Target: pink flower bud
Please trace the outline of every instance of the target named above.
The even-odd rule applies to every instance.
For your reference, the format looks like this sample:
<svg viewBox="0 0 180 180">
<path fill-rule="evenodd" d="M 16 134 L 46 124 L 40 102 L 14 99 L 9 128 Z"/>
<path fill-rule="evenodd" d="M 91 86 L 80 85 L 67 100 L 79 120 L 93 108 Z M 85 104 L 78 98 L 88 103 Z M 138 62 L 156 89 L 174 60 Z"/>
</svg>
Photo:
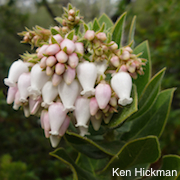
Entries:
<svg viewBox="0 0 180 180">
<path fill-rule="evenodd" d="M 76 42 L 75 45 L 75 52 L 77 52 L 83 55 L 84 53 L 84 47 L 83 43 L 79 42 Z"/>
<path fill-rule="evenodd" d="M 121 72 L 116 73 L 112 78 L 111 81 L 111 86 L 118 96 L 119 97 L 118 104 L 122 105 L 123 106 L 127 105 L 128 104 L 132 103 L 133 98 L 130 98 L 130 95 L 132 87 L 132 80 L 130 75 L 129 74 L 129 73 L 121 71 Z"/>
<path fill-rule="evenodd" d="M 126 65 L 122 65 L 120 68 L 119 72 L 122 71 L 127 72 L 127 70 L 128 70 Z"/>
<path fill-rule="evenodd" d="M 52 68 L 48 66 L 46 68 L 46 75 L 48 76 L 52 76 L 54 72 Z"/>
<path fill-rule="evenodd" d="M 54 66 L 55 65 L 57 61 L 55 57 L 53 56 L 49 56 L 46 61 L 46 65 L 50 67 Z"/>
<path fill-rule="evenodd" d="M 90 41 L 92 41 L 93 40 L 95 36 L 95 32 L 92 30 L 87 30 L 84 36 L 84 38 Z"/>
<path fill-rule="evenodd" d="M 95 97 L 92 97 L 90 100 L 90 114 L 93 116 L 96 114 L 99 109 L 99 107 L 97 101 Z"/>
<path fill-rule="evenodd" d="M 59 75 L 58 76 L 55 72 L 52 77 L 52 82 L 53 86 L 58 86 L 62 80 L 62 76 Z"/>
<path fill-rule="evenodd" d="M 9 87 L 8 89 L 7 98 L 6 102 L 7 100 L 7 104 L 12 104 L 13 103 L 15 99 L 15 95 L 18 90 L 17 86 L 13 87 Z"/>
<path fill-rule="evenodd" d="M 71 41 L 76 42 L 78 38 L 75 34 L 73 37 L 73 40 Z"/>
<path fill-rule="evenodd" d="M 54 55 L 60 51 L 60 48 L 58 44 L 53 44 L 49 45 L 49 46 L 46 50 L 45 54 L 50 56 L 53 55 Z"/>
<path fill-rule="evenodd" d="M 111 97 L 111 89 L 109 85 L 109 84 L 100 83 L 100 85 L 99 83 L 96 87 L 95 94 L 96 99 L 100 109 L 104 109 L 107 105 Z"/>
<path fill-rule="evenodd" d="M 38 53 L 37 54 L 38 58 L 43 58 L 44 56 L 45 55 L 42 55 L 46 53 L 46 49 L 50 46 L 48 45 L 44 45 L 38 49 Z"/>
<path fill-rule="evenodd" d="M 53 103 L 54 99 L 56 98 L 58 94 L 58 90 L 57 87 L 53 86 L 52 81 L 47 81 L 43 87 L 42 90 L 42 94 L 43 102 L 41 103 L 42 107 L 45 107 L 46 108 Z"/>
<path fill-rule="evenodd" d="M 110 42 L 111 46 L 109 48 L 114 51 L 115 50 L 119 49 L 118 48 L 118 45 L 113 41 Z"/>
<path fill-rule="evenodd" d="M 120 63 L 118 56 L 113 56 L 110 61 L 111 61 L 112 65 L 116 67 L 119 67 Z"/>
<path fill-rule="evenodd" d="M 40 67 L 43 69 L 47 68 L 46 67 L 46 63 L 47 57 L 43 57 L 40 62 Z"/>
<path fill-rule="evenodd" d="M 65 69 L 65 65 L 61 63 L 57 63 L 55 66 L 55 73 L 58 75 L 62 75 L 60 74 L 64 73 Z"/>
<path fill-rule="evenodd" d="M 122 54 L 122 59 L 124 60 L 128 60 L 130 57 L 130 53 L 128 51 L 124 51 Z"/>
<path fill-rule="evenodd" d="M 70 9 L 68 13 L 69 15 L 74 16 L 75 14 L 75 13 L 74 9 Z"/>
<path fill-rule="evenodd" d="M 135 62 L 129 62 L 131 63 L 127 63 L 127 68 L 130 73 L 134 73 L 136 69 L 136 65 Z"/>
<path fill-rule="evenodd" d="M 93 127 L 95 131 L 98 131 L 101 125 L 102 119 L 101 117 L 98 121 L 94 116 L 91 116 L 91 119 L 90 119 Z"/>
<path fill-rule="evenodd" d="M 123 48 L 130 53 L 132 53 L 134 51 L 130 48 L 132 47 L 126 46 L 128 47 Z"/>
<path fill-rule="evenodd" d="M 69 66 L 67 66 L 67 68 L 63 75 L 63 78 L 66 83 L 66 84 L 70 85 L 73 81 L 75 78 L 76 72 L 77 71 Z"/>
<path fill-rule="evenodd" d="M 95 91 L 94 88 L 95 83 L 97 76 L 97 69 L 94 63 L 91 63 L 87 61 L 80 63 L 79 64 L 77 67 L 77 74 L 78 80 L 79 80 L 82 87 L 83 87 L 83 92 L 82 90 L 81 95 L 84 95 L 88 97 L 89 96 L 93 95 Z"/>
<path fill-rule="evenodd" d="M 60 126 L 59 135 L 60 136 L 62 137 L 65 133 L 68 127 L 69 127 L 70 121 L 70 117 L 68 116 L 67 115 L 61 127 Z"/>
<path fill-rule="evenodd" d="M 56 55 L 56 59 L 59 61 L 57 62 L 64 63 L 68 60 L 68 55 L 63 51 L 58 52 Z"/>
<path fill-rule="evenodd" d="M 68 39 L 64 39 L 61 43 L 61 49 L 64 49 L 66 46 L 67 50 L 66 49 L 67 53 L 68 54 L 72 54 L 73 53 L 75 49 L 75 45 L 74 42 Z"/>
<path fill-rule="evenodd" d="M 57 135 L 59 134 L 59 130 L 64 121 L 66 117 L 66 113 L 68 112 L 64 111 L 64 105 L 63 107 L 62 103 L 58 102 L 56 103 L 54 103 L 50 105 L 48 110 L 49 118 L 50 125 L 51 129 L 50 134 L 53 135 Z"/>
<path fill-rule="evenodd" d="M 79 62 L 79 59 L 76 53 L 71 53 L 73 54 L 69 55 L 68 63 L 71 68 L 76 68 Z"/>
<path fill-rule="evenodd" d="M 96 36 L 99 40 L 104 41 L 107 39 L 106 34 L 102 32 L 98 33 Z"/>
<path fill-rule="evenodd" d="M 58 42 L 56 43 L 60 44 L 63 40 L 63 39 L 60 34 L 57 34 L 52 37 Z M 52 44 L 51 39 L 50 37 L 49 42 L 49 44 Z"/>
<path fill-rule="evenodd" d="M 45 135 L 46 138 L 49 138 L 50 135 L 49 132 L 51 129 L 50 130 L 50 125 L 48 111 L 44 110 L 41 114 L 43 113 L 44 114 L 40 117 L 43 118 L 41 120 L 42 122 Z"/>
<path fill-rule="evenodd" d="M 4 81 L 5 85 L 12 87 L 15 87 L 19 77 L 22 73 L 26 73 L 30 71 L 29 70 L 27 64 L 25 64 L 22 60 L 18 60 L 14 62 L 13 62 L 9 70 L 8 77 L 9 78 L 5 78 Z"/>
<path fill-rule="evenodd" d="M 117 98 L 114 96 L 110 98 L 109 104 L 114 107 L 118 106 L 117 105 Z"/>
<path fill-rule="evenodd" d="M 79 96 L 76 101 L 75 104 L 75 111 L 74 111 L 76 119 L 77 122 L 76 127 L 82 126 L 86 128 L 88 127 L 87 124 L 89 120 L 91 115 L 90 114 L 90 108 L 89 106 L 90 100 L 84 97 Z"/>
<path fill-rule="evenodd" d="M 22 74 L 21 74 L 18 80 L 18 87 L 20 95 L 20 100 L 19 98 L 20 102 L 24 103 L 29 101 L 27 99 L 27 98 L 29 95 L 28 89 L 31 85 L 31 74 L 29 73 L 24 73 Z"/>
</svg>

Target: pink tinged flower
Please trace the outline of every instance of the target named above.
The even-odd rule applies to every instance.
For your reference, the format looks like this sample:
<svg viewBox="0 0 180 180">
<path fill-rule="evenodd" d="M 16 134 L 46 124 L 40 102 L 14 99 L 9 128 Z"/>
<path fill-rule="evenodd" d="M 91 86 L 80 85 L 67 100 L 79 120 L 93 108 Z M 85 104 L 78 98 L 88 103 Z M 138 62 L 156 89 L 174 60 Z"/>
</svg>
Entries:
<svg viewBox="0 0 180 180">
<path fill-rule="evenodd" d="M 52 37 L 58 42 L 56 43 L 60 44 L 63 40 L 63 39 L 60 34 L 57 34 Z M 52 44 L 51 39 L 49 39 L 49 43 Z"/>
<path fill-rule="evenodd" d="M 129 52 L 125 50 L 122 54 L 122 59 L 124 60 L 128 60 L 130 57 L 130 53 Z"/>
<path fill-rule="evenodd" d="M 95 32 L 92 30 L 87 30 L 84 36 L 84 38 L 90 41 L 92 41 L 93 40 L 95 36 Z"/>
<path fill-rule="evenodd" d="M 13 108 L 14 110 L 18 110 L 21 105 L 21 102 L 19 101 L 20 97 L 20 94 L 18 89 L 17 92 L 16 92 L 14 101 Z"/>
<path fill-rule="evenodd" d="M 90 114 L 90 106 L 89 108 L 90 99 L 88 99 L 84 97 L 79 96 L 76 101 L 75 104 L 75 111 L 74 111 L 77 123 L 75 126 L 77 127 L 82 126 L 86 128 L 88 127 L 87 124 L 89 120 L 91 115 Z"/>
<path fill-rule="evenodd" d="M 52 147 L 55 148 L 57 147 L 61 139 L 62 138 L 58 135 L 50 135 L 50 142 Z"/>
<path fill-rule="evenodd" d="M 94 116 L 91 116 L 90 120 L 91 120 L 92 125 L 95 131 L 98 131 L 101 125 L 102 119 L 101 117 L 98 121 Z"/>
<path fill-rule="evenodd" d="M 64 39 L 61 43 L 60 45 L 62 50 L 63 49 L 66 47 L 66 51 L 68 55 L 69 53 L 69 55 L 73 53 L 75 49 L 75 46 L 74 42 L 68 39 Z"/>
<path fill-rule="evenodd" d="M 75 80 L 69 85 L 67 84 L 63 81 L 59 84 L 58 89 L 59 95 L 61 99 L 64 106 L 64 109 L 68 111 L 71 111 L 75 109 L 75 108 L 74 104 L 79 94 L 80 89 L 79 85 L 80 86 L 77 80 Z"/>
<path fill-rule="evenodd" d="M 87 127 L 81 126 L 78 127 L 80 135 L 79 133 L 79 135 L 84 137 L 86 135 L 90 135 L 90 133 L 88 131 L 88 125 Z"/>
<path fill-rule="evenodd" d="M 55 55 L 58 62 L 61 63 L 65 63 L 68 59 L 68 55 L 62 50 L 60 51 Z"/>
<path fill-rule="evenodd" d="M 90 114 L 93 116 L 96 114 L 99 109 L 99 106 L 95 97 L 92 97 L 90 100 L 90 105 L 89 103 L 90 107 Z"/>
<path fill-rule="evenodd" d="M 79 63 L 78 67 L 77 65 L 77 74 L 78 80 L 79 80 L 82 87 L 83 87 L 83 92 L 82 90 L 81 95 L 84 95 L 88 97 L 89 96 L 94 95 L 95 90 L 94 87 L 97 76 L 97 69 L 94 63 L 93 63 L 86 61 L 82 63 Z"/>
<path fill-rule="evenodd" d="M 131 104 L 133 100 L 134 99 L 130 98 L 130 95 L 132 87 L 132 80 L 130 75 L 128 74 L 130 73 L 125 72 L 121 71 L 123 72 L 119 72 L 114 75 L 111 80 L 111 86 L 116 93 L 119 98 L 118 103 L 119 104 L 123 106 L 128 105 L 126 104 Z"/>
<path fill-rule="evenodd" d="M 45 137 L 48 138 L 49 138 L 50 134 L 49 133 L 50 129 L 50 125 L 48 111 L 44 110 L 43 112 L 42 110 L 41 117 L 41 121 L 43 130 L 44 128 Z"/>
<path fill-rule="evenodd" d="M 52 68 L 48 66 L 46 68 L 46 75 L 48 76 L 52 76 L 54 72 Z"/>
<path fill-rule="evenodd" d="M 7 104 L 12 104 L 13 103 L 15 99 L 15 95 L 18 90 L 17 86 L 13 87 L 9 87 L 8 89 L 7 96 L 6 102 L 7 100 Z"/>
<path fill-rule="evenodd" d="M 63 75 L 63 78 L 66 83 L 66 84 L 70 85 L 73 81 L 75 79 L 76 71 L 75 69 L 70 67 L 71 66 L 67 66 L 67 68 Z"/>
<path fill-rule="evenodd" d="M 98 75 L 102 75 L 103 77 L 104 78 L 105 78 L 105 74 L 104 73 L 106 70 L 108 66 L 107 60 L 106 60 L 99 62 L 95 62 L 96 67 L 97 69 L 97 73 Z"/>
<path fill-rule="evenodd" d="M 51 105 L 56 97 L 57 97 L 58 93 L 58 88 L 54 86 L 53 87 L 52 81 L 47 81 L 43 87 L 42 89 L 42 93 L 43 103 L 42 101 L 41 106 L 46 108 L 50 106 L 48 105 Z"/>
<path fill-rule="evenodd" d="M 29 96 L 29 92 L 28 89 L 31 85 L 31 74 L 29 73 L 25 73 L 21 74 L 18 80 L 18 85 L 17 83 L 20 95 L 20 100 L 19 98 L 20 102 L 24 103 L 27 102 L 28 102 L 27 97 Z"/>
<path fill-rule="evenodd" d="M 61 63 L 57 63 L 55 66 L 55 73 L 58 75 L 62 75 L 60 74 L 64 73 L 65 69 L 65 65 Z"/>
<path fill-rule="evenodd" d="M 116 67 L 119 67 L 120 63 L 119 58 L 118 56 L 113 56 L 110 61 L 111 61 L 112 65 Z"/>
<path fill-rule="evenodd" d="M 75 52 L 77 52 L 83 55 L 84 53 L 84 47 L 83 43 L 79 42 L 76 42 L 75 45 Z"/>
<path fill-rule="evenodd" d="M 29 106 L 30 114 L 34 115 L 35 114 L 36 114 L 39 109 L 41 105 L 42 98 L 40 97 L 35 100 L 34 101 L 33 97 L 30 96 L 29 99 Z"/>
<path fill-rule="evenodd" d="M 111 89 L 109 85 L 110 84 L 101 83 L 97 85 L 95 91 L 95 96 L 100 109 L 102 109 L 106 108 L 107 105 L 111 97 Z"/>
<path fill-rule="evenodd" d="M 49 56 L 46 61 L 46 65 L 50 67 L 54 66 L 55 65 L 57 61 L 55 57 L 53 56 Z"/>
<path fill-rule="evenodd" d="M 39 64 L 36 64 L 32 67 L 31 72 L 31 85 L 28 89 L 29 93 L 29 95 L 33 95 L 34 100 L 35 99 L 39 96 L 41 95 L 41 90 L 44 85 L 49 79 L 49 77 L 47 76 L 45 71 L 41 71 L 43 70 L 41 69 Z"/>
<path fill-rule="evenodd" d="M 71 41 L 76 42 L 78 38 L 75 34 L 73 37 L 73 40 Z"/>
<path fill-rule="evenodd" d="M 68 62 L 69 66 L 72 68 L 76 68 L 79 62 L 79 59 L 76 53 L 71 53 L 73 54 L 69 55 Z"/>
<path fill-rule="evenodd" d="M 107 39 L 106 34 L 102 32 L 98 33 L 96 36 L 99 40 L 104 41 Z"/>
<path fill-rule="evenodd" d="M 45 54 L 50 56 L 53 55 L 54 55 L 60 51 L 60 48 L 58 44 L 50 44 L 52 45 L 48 45 L 50 46 L 46 49 Z"/>
<path fill-rule="evenodd" d="M 70 121 L 70 117 L 68 116 L 67 115 L 62 125 L 59 130 L 59 136 L 61 136 L 62 137 L 65 133 L 68 127 L 69 127 Z"/>
<path fill-rule="evenodd" d="M 128 70 L 126 65 L 122 65 L 119 70 L 119 72 L 122 71 L 127 72 L 127 70 Z"/>
<path fill-rule="evenodd" d="M 47 65 L 46 64 L 47 57 L 43 57 L 40 62 L 40 67 L 43 69 L 45 69 Z"/>
<path fill-rule="evenodd" d="M 59 75 L 58 76 L 55 72 L 52 77 L 52 82 L 53 86 L 58 86 L 62 80 L 62 76 Z"/>
<path fill-rule="evenodd" d="M 48 110 L 49 118 L 50 125 L 51 129 L 50 134 L 53 135 L 57 135 L 59 134 L 59 130 L 64 121 L 66 117 L 67 112 L 65 110 L 64 112 L 64 107 L 62 103 L 58 102 L 56 103 L 54 103 L 50 105 Z"/>
<path fill-rule="evenodd" d="M 18 60 L 13 63 L 12 64 L 9 70 L 8 77 L 9 78 L 5 78 L 4 81 L 5 85 L 12 87 L 15 87 L 19 77 L 22 73 L 26 73 L 29 72 L 27 64 L 22 61 L 23 60 Z"/>
<path fill-rule="evenodd" d="M 47 48 L 50 46 L 48 45 L 43 45 L 42 47 L 38 48 L 38 53 L 37 54 L 38 58 L 43 58 Z"/>
</svg>

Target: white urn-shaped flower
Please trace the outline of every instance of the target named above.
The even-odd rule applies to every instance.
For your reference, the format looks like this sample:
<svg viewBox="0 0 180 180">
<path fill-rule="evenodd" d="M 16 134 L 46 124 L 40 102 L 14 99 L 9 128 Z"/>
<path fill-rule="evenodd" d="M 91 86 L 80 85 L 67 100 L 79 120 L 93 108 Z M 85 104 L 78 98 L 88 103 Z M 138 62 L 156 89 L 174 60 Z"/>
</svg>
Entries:
<svg viewBox="0 0 180 180">
<path fill-rule="evenodd" d="M 74 104 L 79 94 L 80 89 L 80 85 L 78 81 L 76 80 L 73 81 L 70 85 L 66 84 L 66 83 L 63 79 L 59 85 L 58 84 L 58 89 L 59 95 L 61 99 L 64 106 L 65 110 L 70 111 L 74 110 L 75 108 Z"/>
<path fill-rule="evenodd" d="M 103 78 L 105 78 L 105 74 L 104 73 L 106 70 L 108 66 L 108 64 L 107 60 L 103 60 L 105 61 L 95 62 L 95 64 L 97 69 L 97 73 L 100 77 L 102 74 Z"/>
<path fill-rule="evenodd" d="M 39 64 L 36 64 L 32 67 L 31 72 L 31 85 L 28 89 L 29 93 L 29 95 L 34 95 L 32 96 L 36 99 L 40 94 L 41 96 L 41 90 L 45 83 L 49 80 L 49 76 L 47 76 L 45 71 L 41 71 L 43 70 L 41 69 Z"/>
<path fill-rule="evenodd" d="M 43 87 L 42 89 L 42 93 L 43 103 L 42 101 L 41 106 L 46 108 L 50 106 L 48 105 L 51 105 L 56 97 L 57 97 L 58 93 L 58 88 L 54 86 L 53 87 L 52 81 L 47 81 Z"/>
<path fill-rule="evenodd" d="M 65 110 L 64 112 L 64 107 L 62 103 L 58 102 L 54 103 L 49 106 L 48 112 L 50 125 L 51 129 L 50 134 L 53 135 L 57 135 L 59 134 L 59 130 L 64 121 L 66 117 L 67 112 Z"/>
<path fill-rule="evenodd" d="M 12 87 L 16 86 L 16 84 L 20 75 L 23 73 L 27 73 L 29 71 L 28 66 L 28 64 L 23 62 L 22 60 L 18 60 L 14 62 L 11 66 L 9 70 L 8 77 L 9 78 L 5 78 L 4 81 L 5 85 Z"/>
<path fill-rule="evenodd" d="M 12 104 L 13 103 L 15 99 L 15 95 L 18 89 L 16 85 L 15 87 L 9 87 L 8 89 L 6 102 L 8 103 L 6 104 Z"/>
<path fill-rule="evenodd" d="M 94 63 L 86 61 L 83 62 L 78 64 L 80 65 L 77 66 L 77 76 L 83 89 L 83 92 L 82 90 L 81 95 L 85 95 L 87 97 L 92 96 L 90 95 L 94 95 L 95 90 L 94 87 L 97 76 L 97 69 Z"/>
<path fill-rule="evenodd" d="M 111 85 L 113 89 L 116 93 L 119 98 L 118 103 L 119 104 L 123 106 L 126 106 L 127 104 L 131 104 L 133 100 L 130 96 L 132 87 L 132 80 L 130 74 L 126 72 L 121 71 L 113 75 L 112 79 L 111 80 Z"/>
</svg>

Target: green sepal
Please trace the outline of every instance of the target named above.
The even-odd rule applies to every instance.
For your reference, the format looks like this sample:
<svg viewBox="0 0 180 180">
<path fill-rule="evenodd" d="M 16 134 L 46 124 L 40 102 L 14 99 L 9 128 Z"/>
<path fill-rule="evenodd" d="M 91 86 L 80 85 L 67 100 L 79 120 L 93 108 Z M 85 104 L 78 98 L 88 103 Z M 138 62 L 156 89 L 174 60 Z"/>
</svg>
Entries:
<svg viewBox="0 0 180 180">
<path fill-rule="evenodd" d="M 54 37 L 52 35 L 51 40 L 52 44 L 58 44 L 58 43 Z"/>
<path fill-rule="evenodd" d="M 51 34 L 54 35 L 59 34 L 61 33 L 56 30 L 57 29 L 51 28 L 51 29 Z"/>
<path fill-rule="evenodd" d="M 55 19 L 58 23 L 62 25 L 63 21 L 63 18 L 59 17 L 56 17 Z"/>
<path fill-rule="evenodd" d="M 74 30 L 73 30 L 69 32 L 67 36 L 67 39 L 72 40 L 73 40 L 73 39 L 75 32 Z"/>
<path fill-rule="evenodd" d="M 96 31 L 95 32 L 99 30 L 100 29 L 100 25 L 96 17 L 93 22 L 93 25 L 92 30 Z"/>
</svg>

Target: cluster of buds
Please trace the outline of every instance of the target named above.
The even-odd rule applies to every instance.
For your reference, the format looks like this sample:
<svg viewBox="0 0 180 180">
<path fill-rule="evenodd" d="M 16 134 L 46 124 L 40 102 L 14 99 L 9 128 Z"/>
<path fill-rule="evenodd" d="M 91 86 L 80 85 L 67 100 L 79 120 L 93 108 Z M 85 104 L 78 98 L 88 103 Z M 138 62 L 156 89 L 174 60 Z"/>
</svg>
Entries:
<svg viewBox="0 0 180 180">
<path fill-rule="evenodd" d="M 98 131 L 103 121 L 108 124 L 114 112 L 117 112 L 118 106 L 122 107 L 132 103 L 131 91 L 132 87 L 132 77 L 134 78 L 137 73 L 142 74 L 144 62 L 138 55 L 132 54 L 133 50 L 128 46 L 121 48 L 113 41 L 108 41 L 106 33 L 101 31 L 95 32 L 96 31 L 86 29 L 86 31 L 75 35 L 75 31 L 71 31 L 66 34 L 62 34 L 62 27 L 55 27 L 49 30 L 50 34 L 47 41 L 41 37 L 42 45 L 38 44 L 36 52 L 32 54 L 27 53 L 20 57 L 24 60 L 17 60 L 10 66 L 8 77 L 4 79 L 4 83 L 9 86 L 7 98 L 7 104 L 13 104 L 13 109 L 17 110 L 22 107 L 26 117 L 33 115 L 40 116 L 41 127 L 43 128 L 46 138 L 50 138 L 50 141 L 53 147 L 57 146 L 61 138 L 69 127 L 71 121 L 78 130 L 80 135 L 84 136 L 89 134 L 88 129 L 90 122 L 96 132 Z M 74 23 L 78 20 L 75 17 L 79 14 L 71 7 L 64 13 L 68 16 L 63 19 Z M 107 74 L 111 74 L 111 78 L 107 79 Z M 72 21 L 68 17 L 73 17 Z"/>
</svg>

